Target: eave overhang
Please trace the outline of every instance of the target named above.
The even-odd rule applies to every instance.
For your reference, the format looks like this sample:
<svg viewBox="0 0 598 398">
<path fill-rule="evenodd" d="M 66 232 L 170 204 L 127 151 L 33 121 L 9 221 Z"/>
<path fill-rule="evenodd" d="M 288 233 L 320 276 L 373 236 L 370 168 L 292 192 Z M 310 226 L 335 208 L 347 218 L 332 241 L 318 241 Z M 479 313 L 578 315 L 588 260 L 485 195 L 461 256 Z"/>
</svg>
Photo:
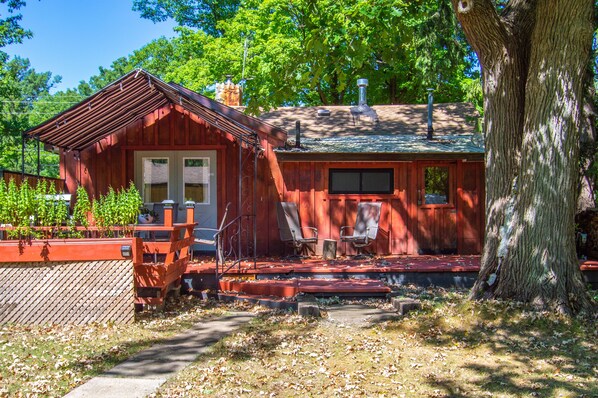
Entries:
<svg viewBox="0 0 598 398">
<path fill-rule="evenodd" d="M 176 84 L 168 84 L 144 70 L 134 70 L 72 107 L 24 133 L 27 138 L 35 138 L 46 144 L 68 150 L 82 150 L 96 143 L 104 138 L 155 110 L 169 104 L 178 105 L 214 126 L 250 146 L 259 146 L 259 135 L 272 136 L 278 142 L 286 141 L 286 131 L 263 122 Z"/>
</svg>

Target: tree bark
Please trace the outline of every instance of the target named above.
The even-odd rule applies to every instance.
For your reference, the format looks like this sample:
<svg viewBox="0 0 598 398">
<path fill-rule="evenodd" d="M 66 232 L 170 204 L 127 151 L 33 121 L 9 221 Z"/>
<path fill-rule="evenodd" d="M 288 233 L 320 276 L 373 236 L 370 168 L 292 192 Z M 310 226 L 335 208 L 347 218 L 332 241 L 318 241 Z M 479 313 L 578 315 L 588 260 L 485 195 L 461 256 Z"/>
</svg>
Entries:
<svg viewBox="0 0 598 398">
<path fill-rule="evenodd" d="M 594 71 L 594 61 L 591 56 L 589 64 L 586 68 L 585 79 L 585 98 L 583 110 L 584 122 L 581 130 L 580 145 L 580 163 L 579 182 L 577 190 L 578 199 L 576 213 L 578 214 L 596 206 L 595 198 L 596 178 L 591 172 L 597 152 L 596 143 L 596 108 L 594 100 L 596 97 L 596 91 L 593 83 L 595 78 Z"/>
<path fill-rule="evenodd" d="M 584 70 L 588 59 L 592 41 L 592 17 L 593 5 L 592 0 L 510 1 L 500 13 L 492 0 L 453 0 L 453 6 L 468 40 L 476 52 L 482 67 L 486 137 L 486 217 L 485 240 L 480 273 L 471 294 L 471 298 L 504 298 L 533 303 L 539 307 L 567 313 L 592 312 L 595 308 L 583 284 L 575 251 L 574 236 L 574 222 L 579 151 L 579 132 L 582 116 Z"/>
</svg>

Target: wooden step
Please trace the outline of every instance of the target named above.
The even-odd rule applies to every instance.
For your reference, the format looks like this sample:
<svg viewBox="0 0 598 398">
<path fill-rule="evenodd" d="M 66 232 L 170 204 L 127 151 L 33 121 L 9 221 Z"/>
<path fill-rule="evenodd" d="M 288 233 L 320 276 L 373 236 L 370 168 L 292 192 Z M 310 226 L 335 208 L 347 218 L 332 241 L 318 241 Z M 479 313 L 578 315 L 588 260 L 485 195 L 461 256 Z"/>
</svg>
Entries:
<svg viewBox="0 0 598 398">
<path fill-rule="evenodd" d="M 289 297 L 293 297 L 300 293 L 305 293 L 317 295 L 356 295 L 361 296 L 368 295 L 377 296 L 384 295 L 391 292 L 391 289 L 381 281 L 369 279 L 292 279 L 288 280 L 257 280 L 253 281 L 239 280 L 220 280 L 220 289 L 224 291 L 266 296 Z"/>
</svg>

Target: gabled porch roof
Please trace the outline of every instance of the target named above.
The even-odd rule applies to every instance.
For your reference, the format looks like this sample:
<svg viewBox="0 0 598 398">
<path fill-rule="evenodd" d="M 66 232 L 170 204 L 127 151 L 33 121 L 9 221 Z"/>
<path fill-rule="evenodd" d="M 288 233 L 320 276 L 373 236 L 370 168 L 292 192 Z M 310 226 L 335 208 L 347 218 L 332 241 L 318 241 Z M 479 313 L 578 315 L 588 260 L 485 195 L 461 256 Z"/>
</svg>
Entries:
<svg viewBox="0 0 598 398">
<path fill-rule="evenodd" d="M 168 104 L 176 104 L 200 117 L 210 124 L 251 146 L 258 146 L 258 136 L 269 136 L 284 144 L 287 134 L 285 130 L 273 126 L 176 84 L 168 84 L 144 70 L 139 69 L 132 71 L 74 106 L 24 133 L 27 138 L 38 138 L 41 142 L 68 150 L 82 150 L 153 111 Z"/>
</svg>

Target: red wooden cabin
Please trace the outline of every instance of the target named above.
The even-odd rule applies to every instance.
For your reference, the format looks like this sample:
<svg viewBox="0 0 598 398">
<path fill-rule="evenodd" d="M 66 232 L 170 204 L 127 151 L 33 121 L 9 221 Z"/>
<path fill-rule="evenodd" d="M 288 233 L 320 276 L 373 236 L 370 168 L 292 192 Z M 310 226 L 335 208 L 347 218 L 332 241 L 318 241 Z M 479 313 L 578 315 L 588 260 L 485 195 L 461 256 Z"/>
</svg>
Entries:
<svg viewBox="0 0 598 398">
<path fill-rule="evenodd" d="M 436 104 L 434 111 L 434 140 L 426 140 L 426 105 L 373 106 L 364 113 L 350 107 L 310 108 L 284 108 L 255 118 L 174 84 L 167 84 L 145 71 L 137 69 L 75 106 L 27 132 L 49 146 L 59 148 L 61 155 L 60 171 L 69 192 L 74 193 L 79 183 L 93 196 L 105 193 L 109 186 L 118 188 L 134 181 L 148 204 L 171 198 L 183 208 L 185 200 L 195 200 L 198 225 L 216 228 L 228 202 L 232 203 L 230 220 L 245 214 L 248 220 L 243 226 L 243 245 L 250 247 L 249 252 L 261 255 L 279 254 L 285 249 L 279 238 L 276 214 L 276 201 L 297 202 L 303 224 L 318 227 L 320 239 L 338 239 L 340 226 L 354 224 L 357 203 L 361 201 L 383 201 L 379 235 L 374 247 L 377 254 L 453 253 L 476 254 L 481 251 L 484 213 L 484 178 L 483 149 L 472 142 L 473 128 L 469 118 L 476 114 L 469 104 Z M 296 140 L 296 121 L 300 122 L 300 148 L 288 141 Z M 340 247 L 341 252 L 351 252 L 350 248 Z"/>
</svg>

